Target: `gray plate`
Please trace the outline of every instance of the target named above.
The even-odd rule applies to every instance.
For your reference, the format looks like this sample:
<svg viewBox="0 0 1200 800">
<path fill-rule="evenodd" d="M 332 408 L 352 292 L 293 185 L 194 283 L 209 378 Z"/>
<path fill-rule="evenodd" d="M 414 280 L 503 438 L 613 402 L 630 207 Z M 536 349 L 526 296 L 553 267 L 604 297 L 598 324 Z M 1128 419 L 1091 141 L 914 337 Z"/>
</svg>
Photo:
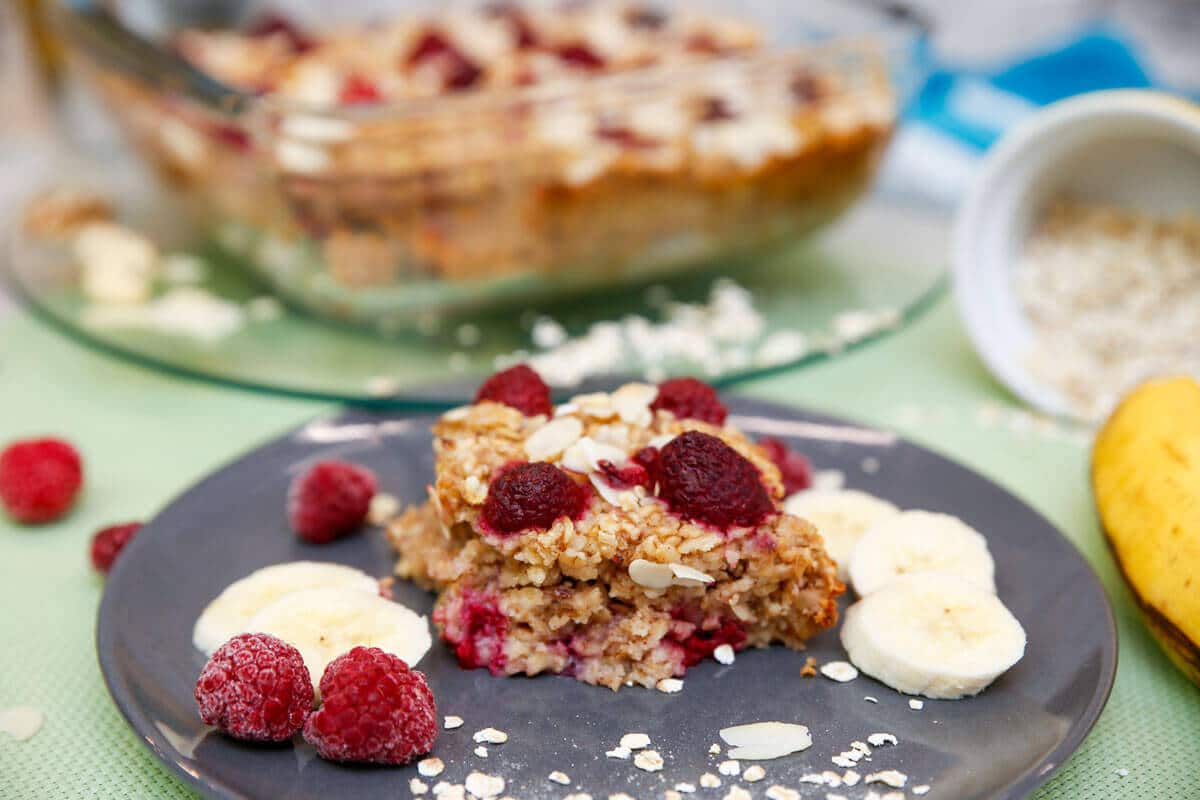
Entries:
<svg viewBox="0 0 1200 800">
<path fill-rule="evenodd" d="M 1015 798 L 1029 794 L 1071 754 L 1097 719 L 1113 683 L 1118 645 L 1111 610 L 1100 584 L 1078 552 L 1043 518 L 999 487 L 946 459 L 887 434 L 760 402 L 734 399 L 735 423 L 752 435 L 782 434 L 823 469 L 843 469 L 850 485 L 884 496 L 898 505 L 944 511 L 960 516 L 987 535 L 997 566 L 998 592 L 1029 633 L 1026 658 L 981 695 L 962 701 L 926 701 L 923 711 L 910 710 L 907 698 L 864 676 L 847 684 L 798 677 L 806 654 L 775 648 L 742 653 L 731 667 L 709 661 L 689 670 L 682 693 L 670 695 L 631 687 L 616 693 L 556 676 L 505 679 L 459 668 L 446 648 L 437 643 L 422 662 L 442 712 L 465 717 L 465 727 L 441 734 L 434 752 L 448 764 L 443 778 L 460 784 L 472 769 L 502 775 L 510 782 L 506 794 L 527 800 L 584 791 L 599 799 L 619 791 L 647 800 L 682 781 L 693 783 L 721 759 L 707 754 L 723 726 L 772 719 L 801 722 L 811 728 L 815 745 L 804 753 L 764 763 L 768 779 L 748 786 L 757 798 L 772 782 L 799 788 L 805 797 L 823 797 L 826 788 L 798 783 L 802 774 L 834 768 L 829 758 L 875 731 L 893 732 L 901 741 L 858 765 L 860 774 L 895 768 L 909 774 L 909 785 L 931 784 L 930 799 Z M 214 797 L 405 798 L 416 768 L 354 768 L 323 762 L 306 743 L 268 747 L 239 745 L 200 724 L 191 691 L 205 659 L 190 646 L 191 627 L 202 609 L 224 586 L 262 566 L 297 559 L 332 560 L 388 575 L 394 556 L 377 530 L 324 546 L 305 545 L 287 531 L 283 511 L 288 483 L 312 459 L 350 457 L 377 471 L 384 489 L 407 501 L 418 501 L 433 473 L 428 418 L 399 418 L 351 412 L 314 422 L 222 469 L 179 498 L 145 528 L 116 565 L 98 613 L 99 662 L 116 704 L 145 743 L 187 783 Z M 647 732 L 667 763 L 662 773 L 647 773 L 602 754 L 630 730 Z M 473 755 L 472 732 L 488 725 L 508 731 L 511 739 L 484 759 Z M 844 658 L 835 631 L 814 639 L 808 652 L 820 662 Z M 409 584 L 396 585 L 397 600 L 427 614 L 433 597 Z M 570 789 L 546 781 L 551 770 L 563 770 L 574 780 Z M 699 790 L 696 799 L 723 797 L 732 778 L 720 789 Z M 860 468 L 864 457 L 878 458 L 880 470 L 869 475 Z M 867 791 L 861 784 L 839 792 L 858 799 Z"/>
</svg>

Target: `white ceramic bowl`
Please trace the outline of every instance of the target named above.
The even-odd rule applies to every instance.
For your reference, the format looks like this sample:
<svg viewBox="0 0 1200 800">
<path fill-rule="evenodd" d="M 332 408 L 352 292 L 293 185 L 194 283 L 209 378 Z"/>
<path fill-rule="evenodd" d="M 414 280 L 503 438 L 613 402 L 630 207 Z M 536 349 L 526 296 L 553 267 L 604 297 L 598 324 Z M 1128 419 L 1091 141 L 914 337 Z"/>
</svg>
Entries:
<svg viewBox="0 0 1200 800">
<path fill-rule="evenodd" d="M 1072 416 L 1071 408 L 1053 388 L 1039 383 L 1024 365 L 1034 337 L 1014 288 L 1014 269 L 1031 231 L 1046 207 L 1061 196 L 1167 214 L 1200 210 L 1200 107 L 1162 93 L 1146 91 L 1106 91 L 1079 96 L 1047 107 L 1011 131 L 986 156 L 957 217 L 952 246 L 955 296 L 968 334 L 992 373 L 1022 399 L 1039 410 L 1056 415 Z"/>
</svg>

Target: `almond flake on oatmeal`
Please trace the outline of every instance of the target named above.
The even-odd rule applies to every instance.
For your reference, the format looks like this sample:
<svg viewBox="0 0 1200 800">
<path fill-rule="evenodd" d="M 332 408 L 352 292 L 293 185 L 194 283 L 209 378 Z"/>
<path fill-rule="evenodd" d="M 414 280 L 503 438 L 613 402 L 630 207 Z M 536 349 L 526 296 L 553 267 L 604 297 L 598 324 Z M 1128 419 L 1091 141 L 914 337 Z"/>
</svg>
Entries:
<svg viewBox="0 0 1200 800">
<path fill-rule="evenodd" d="M 631 750 L 638 750 L 643 749 L 649 746 L 651 742 L 650 738 L 646 733 L 626 733 L 620 740 L 619 747 Z"/>
<path fill-rule="evenodd" d="M 741 764 L 736 760 L 730 759 L 721 762 L 718 766 L 718 771 L 721 775 L 728 776 L 738 776 L 741 772 Z"/>
<path fill-rule="evenodd" d="M 765 795 L 769 800 L 800 800 L 800 793 L 793 789 L 777 784 L 771 786 L 766 790 Z"/>
<path fill-rule="evenodd" d="M 726 643 L 720 645 L 714 649 L 713 656 L 715 660 L 724 665 L 730 665 L 734 663 L 736 656 L 735 652 L 730 644 Z"/>
<path fill-rule="evenodd" d="M 911 710 L 922 710 L 924 707 L 924 701 L 919 699 L 911 699 L 907 702 Z"/>
<path fill-rule="evenodd" d="M 843 785 L 851 787 L 857 785 L 861 779 L 861 775 L 854 770 L 846 770 L 841 777 L 841 782 Z"/>
<path fill-rule="evenodd" d="M 497 744 L 504 744 L 508 739 L 508 735 L 503 731 L 490 727 L 478 731 L 473 735 L 473 739 L 476 743 Z"/>
<path fill-rule="evenodd" d="M 671 563 L 667 565 L 673 573 L 673 584 L 680 586 L 697 586 L 714 583 L 715 579 L 711 576 L 701 571 L 685 565 L 677 563 Z"/>
<path fill-rule="evenodd" d="M 682 680 L 677 678 L 663 678 L 658 681 L 656 685 L 657 690 L 664 693 L 677 693 L 682 691 L 684 685 Z"/>
<path fill-rule="evenodd" d="M 657 751 L 651 750 L 641 750 L 634 758 L 634 766 L 644 771 L 651 772 L 659 771 L 664 767 L 664 762 L 661 756 Z"/>
<path fill-rule="evenodd" d="M 870 734 L 867 738 L 868 743 L 874 747 L 880 747 L 889 744 L 894 745 L 898 744 L 898 739 L 894 734 L 881 732 Z"/>
<path fill-rule="evenodd" d="M 583 432 L 582 422 L 577 417 L 566 416 L 553 419 L 536 430 L 525 439 L 524 446 L 525 453 L 531 461 L 548 461 L 558 456 L 580 439 Z"/>
<path fill-rule="evenodd" d="M 931 789 L 930 785 L 922 784 L 913 787 L 911 791 L 914 795 L 918 796 L 922 796 L 928 793 Z"/>
<path fill-rule="evenodd" d="M 464 724 L 464 720 L 460 716 L 454 715 L 447 715 L 444 719 L 444 728 L 447 730 L 451 730 L 459 728 Z"/>
<path fill-rule="evenodd" d="M 729 790 L 724 797 L 723 800 L 751 800 L 752 796 L 747 790 L 734 784 Z"/>
<path fill-rule="evenodd" d="M 473 406 L 467 405 L 453 408 L 443 413 L 441 420 L 448 422 L 459 422 L 465 420 L 469 415 Z"/>
<path fill-rule="evenodd" d="M 439 758 L 435 757 L 431 757 L 421 760 L 417 765 L 418 773 L 424 777 L 435 777 L 439 775 L 443 772 L 445 767 L 444 762 Z"/>
<path fill-rule="evenodd" d="M 704 788 L 716 788 L 721 786 L 721 780 L 715 775 L 711 773 L 703 773 L 699 779 L 699 785 Z"/>
<path fill-rule="evenodd" d="M 903 788 L 907 781 L 907 775 L 897 770 L 892 769 L 870 774 L 865 777 L 865 783 L 882 783 L 893 788 Z"/>
<path fill-rule="evenodd" d="M 606 757 L 617 759 L 628 759 L 631 755 L 631 749 L 619 746 L 610 750 L 605 753 Z"/>
<path fill-rule="evenodd" d="M 504 778 L 476 771 L 469 774 L 465 781 L 465 789 L 472 795 L 480 800 L 488 800 L 499 796 L 504 790 L 506 783 Z"/>
<path fill-rule="evenodd" d="M 708 750 L 709 754 L 714 755 L 719 755 L 721 752 L 721 748 L 719 744 L 713 742 Z"/>
<path fill-rule="evenodd" d="M 611 396 L 611 404 L 620 419 L 628 424 L 646 427 L 652 422 L 653 415 L 649 407 L 658 395 L 657 387 L 649 384 L 641 383 L 628 383 L 617 389 Z"/>
<path fill-rule="evenodd" d="M 562 785 L 569 785 L 571 781 L 570 777 L 565 772 L 555 770 L 549 774 L 547 779 L 552 782 Z"/>
<path fill-rule="evenodd" d="M 696 792 L 696 785 L 691 783 L 681 782 L 680 783 L 676 783 L 674 787 L 676 791 L 686 794 L 690 794 Z"/>
<path fill-rule="evenodd" d="M 475 755 L 481 758 L 488 758 L 488 750 L 486 746 L 480 745 L 473 750 Z"/>
<path fill-rule="evenodd" d="M 842 683 L 851 681 L 857 678 L 859 674 L 858 670 L 850 663 L 843 661 L 832 661 L 821 665 L 820 670 L 821 674 L 830 679 Z"/>
<path fill-rule="evenodd" d="M 762 780 L 766 774 L 764 768 L 759 765 L 752 765 L 745 770 L 742 775 L 743 780 L 753 783 Z"/>
<path fill-rule="evenodd" d="M 646 588 L 659 590 L 669 587 L 673 581 L 674 575 L 670 565 L 657 563 L 638 558 L 631 562 L 628 569 L 629 576 L 633 582 Z"/>
<path fill-rule="evenodd" d="M 426 783 L 417 778 L 412 778 L 409 782 L 410 793 L 415 796 L 427 794 L 429 788 Z"/>
</svg>

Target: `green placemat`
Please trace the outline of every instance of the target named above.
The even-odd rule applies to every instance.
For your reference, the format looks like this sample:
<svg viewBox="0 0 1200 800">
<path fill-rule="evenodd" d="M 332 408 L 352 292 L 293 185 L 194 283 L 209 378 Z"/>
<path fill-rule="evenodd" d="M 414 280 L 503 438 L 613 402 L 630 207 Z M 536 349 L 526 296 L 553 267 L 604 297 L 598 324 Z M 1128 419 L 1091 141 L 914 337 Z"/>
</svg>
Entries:
<svg viewBox="0 0 1200 800">
<path fill-rule="evenodd" d="M 46 712 L 45 728 L 23 744 L 0 733 L 0 798 L 86 797 L 115 798 L 190 797 L 190 793 L 139 743 L 108 698 L 94 657 L 94 620 L 103 582 L 92 574 L 85 553 L 91 533 L 103 524 L 150 516 L 194 481 L 242 452 L 327 409 L 319 404 L 241 393 L 164 377 L 92 354 L 19 315 L 0 325 L 0 440 L 52 432 L 76 442 L 86 459 L 87 493 L 69 519 L 48 527 L 23 530 L 0 520 L 0 643 L 0 707 L 29 704 Z M 1087 444 L 1079 434 L 1025 416 L 985 372 L 969 348 L 947 300 L 927 318 L 879 345 L 830 363 L 745 386 L 746 393 L 836 413 L 891 428 L 962 461 L 1019 494 L 1063 529 L 1094 565 L 1114 601 L 1121 640 L 1119 676 L 1109 706 L 1080 750 L 1036 798 L 1190 800 L 1200 797 L 1200 689 L 1182 680 L 1141 627 L 1099 534 L 1086 481 Z"/>
</svg>

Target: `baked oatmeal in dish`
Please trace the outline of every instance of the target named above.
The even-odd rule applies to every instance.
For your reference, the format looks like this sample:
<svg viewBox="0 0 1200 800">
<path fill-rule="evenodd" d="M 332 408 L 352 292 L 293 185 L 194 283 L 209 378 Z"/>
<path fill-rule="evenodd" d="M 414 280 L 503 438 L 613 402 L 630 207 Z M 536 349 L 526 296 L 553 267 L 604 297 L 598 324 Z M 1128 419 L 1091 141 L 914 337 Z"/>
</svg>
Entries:
<svg viewBox="0 0 1200 800">
<path fill-rule="evenodd" d="M 780 509 L 784 491 L 779 471 L 764 450 L 724 422 L 725 411 L 710 388 L 692 379 L 675 379 L 662 385 L 628 384 L 609 394 L 585 394 L 552 408 L 538 376 L 520 366 L 492 377 L 474 404 L 445 413 L 433 428 L 437 475 L 426 503 L 410 508 L 388 528 L 399 555 L 396 573 L 440 593 L 433 616 L 441 636 L 466 668 L 484 667 L 498 675 L 561 673 L 615 689 L 632 683 L 651 687 L 664 678 L 681 676 L 723 644 L 738 650 L 778 643 L 795 648 L 837 621 L 836 599 L 844 589 L 813 525 Z"/>
<path fill-rule="evenodd" d="M 585 286 L 668 272 L 720 257 L 748 256 L 813 229 L 842 211 L 866 185 L 891 130 L 895 109 L 884 57 L 869 41 L 840 41 L 788 47 L 768 42 L 768 32 L 738 17 L 612 1 L 555 5 L 502 3 L 460 7 L 353 26 L 306 31 L 278 18 L 245 30 L 179 30 L 168 45 L 198 68 L 248 99 L 249 111 L 227 115 L 102 64 L 92 73 L 132 138 L 174 185 L 188 189 L 282 290 L 307 294 L 396 287 L 419 281 L 465 282 L 538 276 Z M 397 299 L 428 309 L 429 293 Z"/>
</svg>

